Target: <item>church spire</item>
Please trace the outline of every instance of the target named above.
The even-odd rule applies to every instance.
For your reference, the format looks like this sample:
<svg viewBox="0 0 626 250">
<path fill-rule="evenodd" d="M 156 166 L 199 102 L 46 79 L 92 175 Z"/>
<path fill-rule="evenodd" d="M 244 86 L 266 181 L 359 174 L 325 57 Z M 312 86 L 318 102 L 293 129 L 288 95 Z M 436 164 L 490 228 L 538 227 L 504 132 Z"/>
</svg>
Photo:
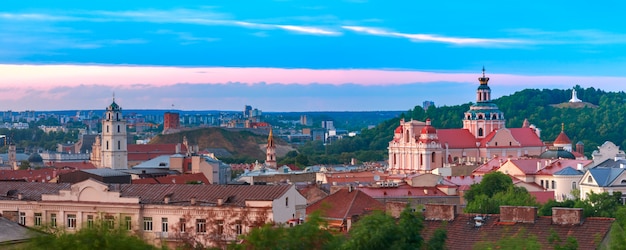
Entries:
<svg viewBox="0 0 626 250">
<path fill-rule="evenodd" d="M 490 93 L 490 89 L 488 85 L 489 77 L 485 77 L 485 69 L 483 65 L 482 73 L 482 77 L 477 78 L 479 79 L 480 84 L 477 90 L 477 102 L 490 102 L 491 98 Z"/>
<path fill-rule="evenodd" d="M 489 77 L 486 77 L 485 74 L 485 68 L 483 65 L 482 72 L 482 77 L 478 78 L 479 81 L 481 85 L 487 85 L 489 80 Z"/>
</svg>

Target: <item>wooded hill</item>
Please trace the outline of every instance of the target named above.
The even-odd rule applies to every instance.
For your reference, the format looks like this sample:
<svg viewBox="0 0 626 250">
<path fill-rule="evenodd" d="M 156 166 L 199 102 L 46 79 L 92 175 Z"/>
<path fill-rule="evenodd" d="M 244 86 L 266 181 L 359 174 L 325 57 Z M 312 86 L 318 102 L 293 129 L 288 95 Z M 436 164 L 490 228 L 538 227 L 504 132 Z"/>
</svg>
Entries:
<svg viewBox="0 0 626 250">
<path fill-rule="evenodd" d="M 554 140 L 561 131 L 561 123 L 565 124 L 565 131 L 574 144 L 580 141 L 584 143 L 586 156 L 590 156 L 591 152 L 606 141 L 611 141 L 622 148 L 626 148 L 626 102 L 626 94 L 622 92 L 606 92 L 592 87 L 584 89 L 576 85 L 579 99 L 597 106 L 587 105 L 581 105 L 574 108 L 570 105 L 554 105 L 568 102 L 571 97 L 571 89 L 526 89 L 507 96 L 500 97 L 494 101 L 504 113 L 507 127 L 521 127 L 524 119 L 528 119 L 531 123 L 541 129 L 541 140 L 550 142 Z M 435 128 L 461 128 L 463 113 L 468 110 L 472 103 L 467 103 L 462 105 L 435 107 L 431 107 L 425 111 L 421 106 L 417 106 L 396 118 L 383 122 L 373 129 L 363 130 L 360 136 L 338 141 L 325 147 L 321 147 L 314 142 L 301 148 L 300 152 L 307 154 L 326 154 L 325 158 L 338 159 L 337 154 L 344 154 L 343 160 L 351 156 L 361 160 L 386 159 L 388 142 L 392 139 L 394 129 L 398 126 L 401 118 L 408 120 L 413 119 L 423 121 L 430 117 Z"/>
</svg>

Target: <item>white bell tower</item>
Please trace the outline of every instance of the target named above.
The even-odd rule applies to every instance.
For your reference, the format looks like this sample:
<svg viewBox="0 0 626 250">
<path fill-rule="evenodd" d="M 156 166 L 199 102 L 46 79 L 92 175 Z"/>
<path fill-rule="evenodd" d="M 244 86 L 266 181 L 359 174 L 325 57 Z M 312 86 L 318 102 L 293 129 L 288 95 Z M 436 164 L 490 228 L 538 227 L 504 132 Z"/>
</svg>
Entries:
<svg viewBox="0 0 626 250">
<path fill-rule="evenodd" d="M 121 107 L 115 103 L 115 97 L 112 103 L 106 109 L 105 115 L 102 121 L 101 145 L 102 155 L 101 153 L 102 162 L 101 167 L 115 169 L 128 169 L 128 162 L 126 122 L 123 118 Z"/>
</svg>

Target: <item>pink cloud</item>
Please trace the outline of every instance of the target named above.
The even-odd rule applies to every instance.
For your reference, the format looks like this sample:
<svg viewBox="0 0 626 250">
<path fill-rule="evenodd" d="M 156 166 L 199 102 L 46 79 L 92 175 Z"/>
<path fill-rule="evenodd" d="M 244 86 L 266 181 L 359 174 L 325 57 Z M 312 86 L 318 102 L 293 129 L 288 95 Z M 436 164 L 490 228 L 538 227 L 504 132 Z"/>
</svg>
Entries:
<svg viewBox="0 0 626 250">
<path fill-rule="evenodd" d="M 306 84 L 315 83 L 339 85 L 348 83 L 363 85 L 390 85 L 441 82 L 452 82 L 476 84 L 480 73 L 447 73 L 386 69 L 305 69 L 263 68 L 211 67 L 180 67 L 105 65 L 11 65 L 5 64 L 0 66 L 0 88 L 35 88 L 39 90 L 45 90 L 61 86 L 72 87 L 83 85 L 100 85 L 118 88 L 148 88 L 152 86 L 167 86 L 179 83 L 200 84 L 221 84 L 235 82 L 250 84 L 262 83 L 271 84 Z M 608 90 L 616 88 L 616 84 L 626 83 L 626 77 L 580 76 L 535 76 L 504 74 L 487 74 L 492 79 L 490 85 L 522 86 L 540 88 L 544 86 L 558 86 L 569 87 L 578 84 L 584 87 L 592 86 Z"/>
</svg>

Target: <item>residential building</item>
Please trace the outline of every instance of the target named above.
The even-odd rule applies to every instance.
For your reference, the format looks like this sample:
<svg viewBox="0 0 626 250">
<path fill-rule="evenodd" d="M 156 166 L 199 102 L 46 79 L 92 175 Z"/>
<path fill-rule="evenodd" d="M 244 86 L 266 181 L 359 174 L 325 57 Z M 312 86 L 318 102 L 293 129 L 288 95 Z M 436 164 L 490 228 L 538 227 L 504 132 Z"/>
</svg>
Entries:
<svg viewBox="0 0 626 250">
<path fill-rule="evenodd" d="M 306 199 L 291 185 L 254 186 L 244 185 L 192 185 L 170 184 L 107 184 L 91 179 L 75 184 L 63 183 L 58 184 L 44 183 L 6 182 L 0 183 L 0 212 L 4 215 L 20 213 L 22 224 L 31 227 L 44 223 L 61 228 L 71 232 L 93 224 L 95 220 L 102 220 L 111 226 L 126 228 L 154 245 L 166 244 L 173 247 L 187 240 L 192 239 L 209 246 L 218 246 L 223 243 L 236 240 L 238 235 L 247 233 L 251 228 L 270 222 L 287 223 L 305 216 Z"/>
<path fill-rule="evenodd" d="M 374 210 L 384 210 L 385 208 L 384 204 L 369 196 L 363 192 L 350 186 L 347 188 L 343 188 L 309 205 L 306 209 L 307 215 L 308 215 L 318 210 L 321 214 L 322 218 L 326 219 L 330 228 L 335 229 L 341 232 L 345 232 L 349 231 L 352 225 L 359 217 L 367 214 Z"/>
</svg>

